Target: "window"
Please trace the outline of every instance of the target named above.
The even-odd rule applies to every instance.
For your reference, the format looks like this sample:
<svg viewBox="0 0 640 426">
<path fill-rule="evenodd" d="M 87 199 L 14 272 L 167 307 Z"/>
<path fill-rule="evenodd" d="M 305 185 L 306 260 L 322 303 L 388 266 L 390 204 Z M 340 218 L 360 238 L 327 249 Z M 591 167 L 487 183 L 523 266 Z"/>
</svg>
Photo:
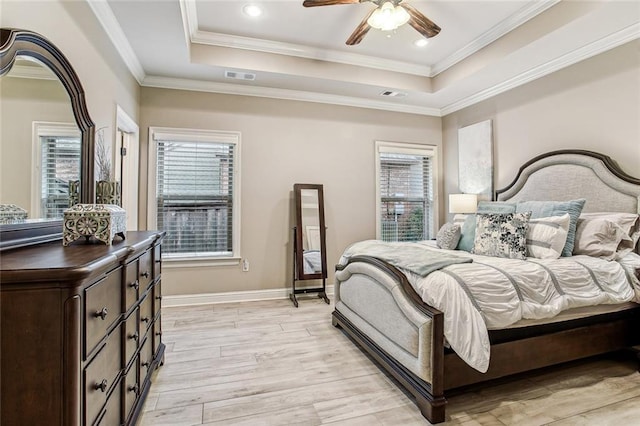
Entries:
<svg viewBox="0 0 640 426">
<path fill-rule="evenodd" d="M 239 159 L 240 133 L 229 132 L 150 128 L 150 162 L 155 165 L 155 173 L 150 178 L 150 194 L 154 208 L 150 208 L 150 226 L 168 232 L 163 246 L 163 256 L 167 258 L 227 258 L 238 257 L 239 249 Z"/>
<path fill-rule="evenodd" d="M 69 207 L 69 182 L 79 180 L 80 172 L 81 144 L 80 133 L 74 124 L 34 122 L 34 138 L 36 146 L 35 152 L 36 176 L 34 176 L 34 187 L 32 203 L 32 211 L 40 213 L 33 217 L 52 218 L 62 218 L 64 210 Z"/>
<path fill-rule="evenodd" d="M 435 203 L 436 148 L 432 146 L 383 142 L 376 142 L 377 238 L 386 241 L 415 241 L 435 238 L 435 229 L 437 210 Z"/>
</svg>

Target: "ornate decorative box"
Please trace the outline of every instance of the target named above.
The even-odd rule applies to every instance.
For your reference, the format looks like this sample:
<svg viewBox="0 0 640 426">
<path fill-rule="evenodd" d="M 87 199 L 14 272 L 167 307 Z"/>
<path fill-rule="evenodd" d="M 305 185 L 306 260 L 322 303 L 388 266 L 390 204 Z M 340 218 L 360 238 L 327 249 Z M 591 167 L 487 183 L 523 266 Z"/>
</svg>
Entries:
<svg viewBox="0 0 640 426">
<path fill-rule="evenodd" d="M 83 236 L 88 240 L 92 237 L 110 246 L 114 238 L 117 234 L 124 240 L 126 229 L 126 211 L 117 205 L 107 204 L 77 204 L 64 211 L 63 240 L 63 245 L 66 246 Z"/>
<path fill-rule="evenodd" d="M 24 209 L 14 204 L 0 204 L 0 223 L 16 223 L 25 221 L 27 218 L 27 211 Z"/>
</svg>

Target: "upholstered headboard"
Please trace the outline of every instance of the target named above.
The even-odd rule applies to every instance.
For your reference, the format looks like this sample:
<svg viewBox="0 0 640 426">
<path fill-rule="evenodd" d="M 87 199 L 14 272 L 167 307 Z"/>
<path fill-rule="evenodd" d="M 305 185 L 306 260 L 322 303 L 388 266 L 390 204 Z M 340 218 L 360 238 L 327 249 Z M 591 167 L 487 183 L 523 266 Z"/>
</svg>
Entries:
<svg viewBox="0 0 640 426">
<path fill-rule="evenodd" d="M 562 150 L 544 154 L 534 158 L 521 167 L 514 181 L 505 188 L 496 191 L 496 201 L 524 201 L 539 200 L 562 201 L 582 198 L 586 199 L 583 212 L 623 212 L 640 214 L 640 180 L 627 174 L 608 156 L 590 151 L 576 150 Z"/>
</svg>

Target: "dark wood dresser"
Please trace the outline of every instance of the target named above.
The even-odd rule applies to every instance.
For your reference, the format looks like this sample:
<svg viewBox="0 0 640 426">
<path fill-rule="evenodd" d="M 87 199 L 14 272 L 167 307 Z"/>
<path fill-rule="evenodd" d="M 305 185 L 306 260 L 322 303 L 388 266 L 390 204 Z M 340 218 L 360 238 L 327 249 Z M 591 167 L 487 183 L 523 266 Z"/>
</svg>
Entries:
<svg viewBox="0 0 640 426">
<path fill-rule="evenodd" d="M 56 242 L 0 252 L 0 341 L 0 375 L 1 386 L 0 424 L 5 425 L 106 425 L 135 424 L 149 390 L 153 371 L 163 362 L 164 348 L 161 338 L 161 243 L 164 232 L 151 231 L 147 232 L 128 232 L 124 241 L 116 237 L 112 246 L 79 241 L 68 247 Z"/>
</svg>

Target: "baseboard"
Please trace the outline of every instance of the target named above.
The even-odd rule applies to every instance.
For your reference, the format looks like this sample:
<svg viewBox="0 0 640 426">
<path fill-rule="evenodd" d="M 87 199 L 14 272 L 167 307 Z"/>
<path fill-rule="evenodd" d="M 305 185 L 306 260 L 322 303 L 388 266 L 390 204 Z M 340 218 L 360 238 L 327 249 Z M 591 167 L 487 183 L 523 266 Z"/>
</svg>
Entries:
<svg viewBox="0 0 640 426">
<path fill-rule="evenodd" d="M 284 299 L 288 299 L 291 292 L 291 288 L 274 289 L 217 293 L 188 294 L 182 295 L 163 295 L 162 300 L 162 307 L 170 307 L 226 303 Z M 327 295 L 332 296 L 334 291 L 334 285 L 327 285 L 326 288 Z"/>
</svg>

